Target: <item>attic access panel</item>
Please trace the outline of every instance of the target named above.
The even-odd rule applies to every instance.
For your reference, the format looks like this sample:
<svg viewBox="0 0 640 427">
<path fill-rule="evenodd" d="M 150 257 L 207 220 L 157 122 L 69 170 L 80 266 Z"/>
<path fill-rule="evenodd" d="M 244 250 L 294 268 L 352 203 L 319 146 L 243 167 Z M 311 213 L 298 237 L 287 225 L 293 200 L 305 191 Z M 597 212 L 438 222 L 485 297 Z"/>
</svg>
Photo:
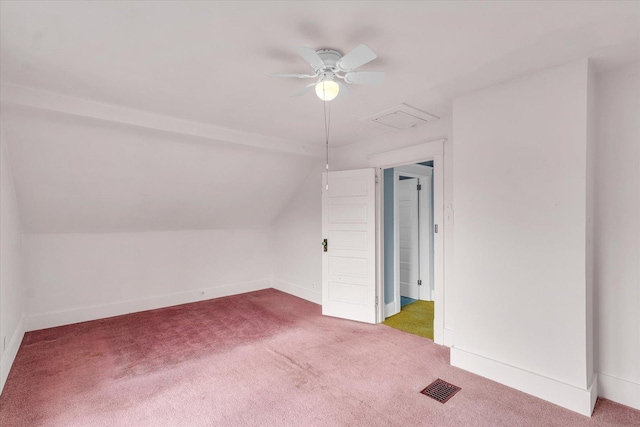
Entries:
<svg viewBox="0 0 640 427">
<path fill-rule="evenodd" d="M 412 128 L 421 124 L 427 123 L 439 120 L 439 118 L 435 116 L 405 104 L 401 104 L 391 108 L 360 120 L 365 121 L 369 121 L 397 129 L 407 129 Z"/>
</svg>

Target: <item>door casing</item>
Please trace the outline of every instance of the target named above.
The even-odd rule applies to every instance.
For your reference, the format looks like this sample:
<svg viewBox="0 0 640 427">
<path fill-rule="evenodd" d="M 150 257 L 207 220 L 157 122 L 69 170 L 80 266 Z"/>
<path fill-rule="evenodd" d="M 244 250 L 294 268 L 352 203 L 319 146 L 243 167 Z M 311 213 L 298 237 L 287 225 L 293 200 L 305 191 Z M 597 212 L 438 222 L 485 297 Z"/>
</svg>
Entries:
<svg viewBox="0 0 640 427">
<path fill-rule="evenodd" d="M 380 181 L 377 186 L 376 205 L 376 261 L 377 295 L 382 298 L 384 294 L 384 285 L 383 281 L 384 273 L 384 220 L 383 177 L 382 169 L 385 169 L 432 160 L 434 164 L 433 169 L 433 203 L 434 225 L 438 227 L 438 232 L 434 234 L 434 342 L 438 344 L 444 344 L 445 303 L 444 268 L 444 169 L 443 159 L 445 139 L 437 140 L 377 154 L 369 157 L 369 166 L 377 168 Z M 377 316 L 378 322 L 382 322 L 384 318 L 384 304 L 378 304 Z"/>
</svg>

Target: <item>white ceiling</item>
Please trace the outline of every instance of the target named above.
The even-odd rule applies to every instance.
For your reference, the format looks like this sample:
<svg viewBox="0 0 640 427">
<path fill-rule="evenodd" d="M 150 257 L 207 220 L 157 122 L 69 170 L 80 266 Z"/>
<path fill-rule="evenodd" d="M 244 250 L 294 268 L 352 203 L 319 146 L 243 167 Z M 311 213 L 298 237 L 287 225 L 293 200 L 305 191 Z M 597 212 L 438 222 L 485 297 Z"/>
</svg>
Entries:
<svg viewBox="0 0 640 427">
<path fill-rule="evenodd" d="M 324 141 L 322 104 L 311 92 L 300 98 L 288 97 L 308 81 L 269 79 L 268 72 L 308 72 L 308 65 L 294 53 L 294 47 L 334 48 L 346 53 L 362 42 L 376 50 L 380 58 L 362 68 L 387 72 L 386 81 L 379 87 L 355 87 L 349 97 L 332 103 L 332 144 L 341 145 L 365 139 L 390 130 L 378 125 L 357 121 L 403 102 L 439 116 L 449 114 L 452 97 L 543 68 L 589 56 L 598 58 L 600 66 L 611 67 L 638 59 L 640 7 L 638 1 L 557 1 L 453 2 L 449 1 L 323 2 L 90 1 L 86 2 L 40 1 L 1 2 L 1 81 L 39 88 L 74 96 L 268 136 L 321 145 Z"/>
<path fill-rule="evenodd" d="M 262 226 L 269 226 L 275 219 L 309 171 L 318 162 L 315 158 L 202 139 L 86 118 L 80 118 L 55 112 L 17 107 L 3 108 L 3 131 L 10 143 L 10 155 L 23 228 L 28 232 L 114 232 L 209 229 Z"/>
<path fill-rule="evenodd" d="M 331 147 L 398 135 L 401 131 L 358 120 L 403 103 L 442 117 L 449 115 L 453 97 L 554 65 L 590 56 L 598 70 L 615 68 L 640 59 L 640 1 L 514 2 L 305 2 L 33 1 L 0 1 L 0 65 L 2 137 L 7 142 L 24 230 L 28 232 L 101 232 L 269 226 L 324 153 L 323 105 L 312 92 L 298 98 L 288 97 L 307 81 L 269 78 L 268 73 L 307 72 L 309 67 L 293 50 L 298 46 L 338 49 L 345 53 L 361 43 L 369 44 L 380 57 L 361 69 L 386 71 L 386 79 L 380 87 L 356 86 L 348 97 L 331 102 Z"/>
</svg>

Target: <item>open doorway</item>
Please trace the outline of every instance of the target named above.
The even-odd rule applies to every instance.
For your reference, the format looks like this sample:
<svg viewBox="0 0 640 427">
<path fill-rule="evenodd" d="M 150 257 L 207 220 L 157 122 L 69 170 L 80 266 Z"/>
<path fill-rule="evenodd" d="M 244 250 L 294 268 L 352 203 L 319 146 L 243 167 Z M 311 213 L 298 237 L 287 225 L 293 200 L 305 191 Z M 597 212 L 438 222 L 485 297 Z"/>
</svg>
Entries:
<svg viewBox="0 0 640 427">
<path fill-rule="evenodd" d="M 377 175 L 381 181 L 377 191 L 376 212 L 377 221 L 376 230 L 376 263 L 377 269 L 376 278 L 376 295 L 380 296 L 381 304 L 377 305 L 377 322 L 383 322 L 388 313 L 392 312 L 395 303 L 394 292 L 387 284 L 393 280 L 385 268 L 384 261 L 384 250 L 393 240 L 385 235 L 384 223 L 386 219 L 384 214 L 385 202 L 384 195 L 391 180 L 385 178 L 384 170 L 410 164 L 415 164 L 433 160 L 433 256 L 434 260 L 433 269 L 434 331 L 434 342 L 438 344 L 445 344 L 444 336 L 445 312 L 444 259 L 444 236 L 443 232 L 444 206 L 444 174 L 443 159 L 445 138 L 375 154 L 369 157 L 369 166 L 377 169 Z"/>
<path fill-rule="evenodd" d="M 419 163 L 384 169 L 384 234 L 385 244 L 383 258 L 385 275 L 384 280 L 385 302 L 391 299 L 392 303 L 385 304 L 385 324 L 433 340 L 434 322 L 434 240 L 433 161 L 425 161 Z"/>
<path fill-rule="evenodd" d="M 322 306 L 323 314 L 371 323 L 382 323 L 385 319 L 385 313 L 394 303 L 394 291 L 385 291 L 385 282 L 392 283 L 385 279 L 384 248 L 391 240 L 384 236 L 384 188 L 389 180 L 385 180 L 383 170 L 433 160 L 433 257 L 434 343 L 444 344 L 445 297 L 444 280 L 444 236 L 442 228 L 444 214 L 443 203 L 444 178 L 443 159 L 445 138 L 435 141 L 414 145 L 369 156 L 369 168 L 331 172 L 331 186 L 326 185 L 329 173 L 323 173 L 322 210 L 322 232 L 324 236 L 322 258 Z"/>
</svg>

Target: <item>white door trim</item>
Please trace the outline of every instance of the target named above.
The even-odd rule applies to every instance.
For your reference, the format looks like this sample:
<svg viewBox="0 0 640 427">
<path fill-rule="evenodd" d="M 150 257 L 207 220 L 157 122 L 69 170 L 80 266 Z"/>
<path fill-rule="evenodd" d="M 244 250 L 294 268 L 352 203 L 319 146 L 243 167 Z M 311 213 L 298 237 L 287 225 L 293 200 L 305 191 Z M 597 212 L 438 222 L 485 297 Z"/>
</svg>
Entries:
<svg viewBox="0 0 640 427">
<path fill-rule="evenodd" d="M 368 156 L 369 166 L 384 169 L 418 163 L 424 161 L 434 160 L 434 156 L 438 155 L 441 156 L 444 154 L 444 143 L 448 140 L 445 138 L 429 142 L 423 143 L 386 152 L 379 153 Z"/>
<path fill-rule="evenodd" d="M 438 344 L 444 344 L 444 322 L 445 314 L 444 309 L 445 305 L 444 294 L 444 225 L 443 221 L 444 213 L 444 173 L 443 166 L 444 144 L 446 138 L 373 155 L 368 158 L 370 166 L 383 169 L 433 160 L 434 206 L 434 225 L 438 225 L 439 232 L 434 235 L 434 326 L 434 342 Z M 384 295 L 382 279 L 384 266 L 384 238 L 383 233 L 384 227 L 383 208 L 383 182 L 378 185 L 378 193 L 376 210 L 380 213 L 377 218 L 376 225 L 376 236 L 377 245 L 376 256 L 378 268 L 378 295 Z M 379 171 L 378 175 L 382 181 L 385 177 Z"/>
</svg>

